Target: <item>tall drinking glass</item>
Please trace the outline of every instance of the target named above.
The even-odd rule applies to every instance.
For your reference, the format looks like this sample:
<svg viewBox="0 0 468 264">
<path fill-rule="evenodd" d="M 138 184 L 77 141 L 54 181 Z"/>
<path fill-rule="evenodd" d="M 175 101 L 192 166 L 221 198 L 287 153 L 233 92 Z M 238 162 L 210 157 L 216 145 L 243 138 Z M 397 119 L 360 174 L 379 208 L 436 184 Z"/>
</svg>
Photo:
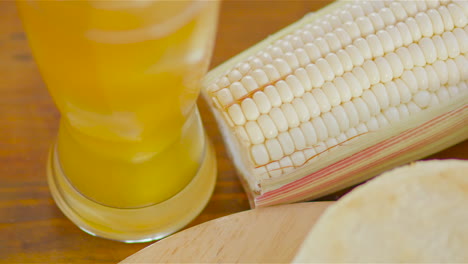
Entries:
<svg viewBox="0 0 468 264">
<path fill-rule="evenodd" d="M 216 175 L 216 166 L 213 150 L 206 138 L 195 103 L 199 93 L 201 77 L 207 72 L 214 41 L 219 1 L 211 0 L 51 0 L 46 1 L 18 0 L 17 4 L 34 55 L 44 80 L 62 116 L 57 140 L 51 148 L 48 166 L 48 181 L 54 199 L 65 215 L 83 230 L 94 235 L 116 240 L 130 242 L 146 241 L 161 238 L 183 227 L 202 211 L 212 193 Z"/>
</svg>

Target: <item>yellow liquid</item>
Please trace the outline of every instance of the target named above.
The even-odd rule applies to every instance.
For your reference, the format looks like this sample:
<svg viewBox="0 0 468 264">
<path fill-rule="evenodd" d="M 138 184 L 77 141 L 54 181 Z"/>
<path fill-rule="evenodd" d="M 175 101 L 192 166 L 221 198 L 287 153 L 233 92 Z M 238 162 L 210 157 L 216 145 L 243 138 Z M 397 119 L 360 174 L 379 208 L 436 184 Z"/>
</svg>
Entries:
<svg viewBox="0 0 468 264">
<path fill-rule="evenodd" d="M 207 70 L 215 34 L 217 6 L 217 1 L 28 1 L 22 0 L 17 3 L 33 52 L 44 80 L 62 115 L 57 147 L 61 167 L 70 182 L 81 194 L 103 205 L 121 208 L 135 208 L 147 206 L 165 201 L 179 192 L 188 184 L 196 173 L 204 156 L 204 133 L 196 112 L 195 101 L 199 93 L 199 82 Z"/>
</svg>

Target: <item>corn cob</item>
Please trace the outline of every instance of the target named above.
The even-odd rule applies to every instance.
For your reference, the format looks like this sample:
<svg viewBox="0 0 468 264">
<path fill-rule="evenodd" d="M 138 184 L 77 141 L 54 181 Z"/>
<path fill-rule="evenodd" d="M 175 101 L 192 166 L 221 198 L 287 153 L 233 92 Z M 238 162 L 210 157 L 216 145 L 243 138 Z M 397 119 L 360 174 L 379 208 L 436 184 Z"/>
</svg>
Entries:
<svg viewBox="0 0 468 264">
<path fill-rule="evenodd" d="M 442 114 L 457 111 L 453 121 L 459 125 L 444 147 L 467 139 L 466 123 L 468 94 L 468 1 L 431 1 L 375 1 L 337 2 L 317 13 L 309 15 L 222 65 L 208 74 L 204 84 L 204 95 L 212 105 L 235 161 L 250 189 L 257 195 L 276 189 L 373 145 L 380 143 L 406 131 L 416 128 Z M 360 177 L 360 181 L 381 171 L 376 169 Z M 315 196 L 304 193 L 297 198 L 303 199 Z M 442 130 L 449 123 L 438 123 Z M 417 157 L 413 155 L 400 163 Z M 395 163 L 389 162 L 381 170 Z"/>
</svg>

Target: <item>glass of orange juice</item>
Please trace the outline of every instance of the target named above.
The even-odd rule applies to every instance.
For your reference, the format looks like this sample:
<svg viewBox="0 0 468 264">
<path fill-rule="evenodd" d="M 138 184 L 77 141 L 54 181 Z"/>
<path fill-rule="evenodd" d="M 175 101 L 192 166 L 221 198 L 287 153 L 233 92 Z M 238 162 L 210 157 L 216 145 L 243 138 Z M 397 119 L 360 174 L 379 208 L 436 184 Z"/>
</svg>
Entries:
<svg viewBox="0 0 468 264">
<path fill-rule="evenodd" d="M 213 150 L 205 135 L 196 105 L 201 79 L 208 69 L 216 30 L 219 0 L 73 0 L 69 1 L 53 0 L 46 1 L 18 0 L 17 4 L 35 58 L 45 82 L 62 116 L 57 140 L 51 148 L 48 166 L 48 181 L 54 199 L 65 215 L 84 231 L 94 235 L 126 242 L 143 242 L 161 238 L 180 229 L 201 212 L 212 194 L 216 175 L 216 164 Z"/>
</svg>

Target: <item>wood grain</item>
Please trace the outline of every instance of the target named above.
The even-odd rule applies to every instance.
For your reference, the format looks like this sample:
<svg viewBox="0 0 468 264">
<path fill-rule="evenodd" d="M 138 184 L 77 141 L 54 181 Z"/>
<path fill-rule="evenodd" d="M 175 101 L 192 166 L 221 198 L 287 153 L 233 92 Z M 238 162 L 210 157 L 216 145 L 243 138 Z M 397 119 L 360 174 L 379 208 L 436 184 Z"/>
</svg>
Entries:
<svg viewBox="0 0 468 264">
<path fill-rule="evenodd" d="M 256 209 L 234 214 L 213 220 L 188 229 L 155 243 L 124 260 L 120 264 L 131 263 L 188 263 L 196 261 L 198 263 L 289 263 L 294 257 L 309 231 L 323 212 L 332 202 L 314 202 L 282 205 Z"/>
<path fill-rule="evenodd" d="M 0 1 L 0 248 L 0 263 L 115 263 L 136 252 L 149 244 L 126 244 L 93 237 L 84 233 L 66 219 L 54 204 L 48 191 L 45 174 L 45 165 L 48 148 L 56 134 L 59 115 L 49 95 L 33 60 L 13 1 Z M 215 66 L 283 27 L 295 21 L 308 12 L 321 8 L 331 1 L 290 0 L 266 1 L 240 1 L 232 0 L 223 2 L 220 17 L 218 34 L 212 65 Z M 248 201 L 237 178 L 234 168 L 227 155 L 214 120 L 204 103 L 200 102 L 200 108 L 207 131 L 216 148 L 218 160 L 219 174 L 214 195 L 205 210 L 189 226 L 193 226 L 216 218 L 249 209 Z M 464 142 L 432 157 L 447 158 L 454 157 L 468 159 L 467 149 L 468 143 Z M 321 199 L 334 201 L 348 190 L 338 193 Z"/>
</svg>

